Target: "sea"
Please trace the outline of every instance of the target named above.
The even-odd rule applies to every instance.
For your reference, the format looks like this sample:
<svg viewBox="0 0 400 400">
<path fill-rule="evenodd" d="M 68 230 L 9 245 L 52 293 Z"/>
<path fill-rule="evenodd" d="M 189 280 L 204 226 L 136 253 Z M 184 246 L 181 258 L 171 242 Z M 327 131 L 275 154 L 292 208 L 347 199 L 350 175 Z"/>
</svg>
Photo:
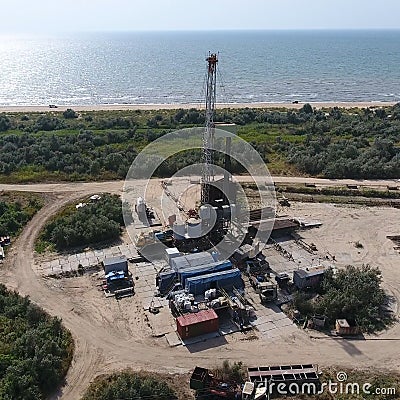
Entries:
<svg viewBox="0 0 400 400">
<path fill-rule="evenodd" d="M 49 105 L 171 104 L 202 103 L 206 73 L 206 58 L 209 52 L 218 52 L 217 101 L 225 103 L 249 103 L 260 102 L 283 103 L 294 102 L 353 102 L 400 101 L 400 30 L 364 31 L 308 31 L 127 32 L 108 32 L 61 34 L 50 36 L 0 36 L 0 106 Z"/>
</svg>

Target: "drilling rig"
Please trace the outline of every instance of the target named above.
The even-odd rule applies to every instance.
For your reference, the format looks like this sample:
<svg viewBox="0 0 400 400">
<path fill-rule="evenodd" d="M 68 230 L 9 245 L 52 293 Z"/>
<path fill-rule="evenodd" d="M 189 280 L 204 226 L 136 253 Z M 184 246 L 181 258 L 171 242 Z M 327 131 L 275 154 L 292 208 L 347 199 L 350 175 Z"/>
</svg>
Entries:
<svg viewBox="0 0 400 400">
<path fill-rule="evenodd" d="M 210 53 L 206 60 L 208 64 L 207 74 L 205 108 L 206 106 L 205 121 L 205 127 L 203 135 L 203 150 L 202 159 L 203 165 L 201 187 L 201 205 L 205 205 L 210 203 L 210 190 L 211 182 L 214 181 L 213 161 L 214 133 L 215 126 L 214 119 L 215 114 L 216 92 L 217 70 L 218 56 L 214 53 Z"/>
</svg>

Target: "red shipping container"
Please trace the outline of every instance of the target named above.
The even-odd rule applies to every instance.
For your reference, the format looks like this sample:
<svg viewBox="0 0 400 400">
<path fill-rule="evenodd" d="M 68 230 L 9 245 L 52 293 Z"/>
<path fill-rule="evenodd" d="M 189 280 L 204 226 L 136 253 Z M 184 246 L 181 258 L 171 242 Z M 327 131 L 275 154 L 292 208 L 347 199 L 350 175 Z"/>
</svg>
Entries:
<svg viewBox="0 0 400 400">
<path fill-rule="evenodd" d="M 218 316 L 214 310 L 210 309 L 208 310 L 203 310 L 196 313 L 192 313 L 183 315 L 176 318 L 177 327 L 177 331 L 182 340 L 204 334 L 218 331 L 219 327 L 219 323 Z"/>
</svg>

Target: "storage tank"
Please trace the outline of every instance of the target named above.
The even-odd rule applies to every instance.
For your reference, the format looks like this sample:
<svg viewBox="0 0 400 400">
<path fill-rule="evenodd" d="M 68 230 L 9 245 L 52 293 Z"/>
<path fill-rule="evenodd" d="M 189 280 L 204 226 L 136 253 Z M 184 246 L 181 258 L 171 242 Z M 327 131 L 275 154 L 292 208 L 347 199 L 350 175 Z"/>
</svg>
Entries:
<svg viewBox="0 0 400 400">
<path fill-rule="evenodd" d="M 146 212 L 146 206 L 144 201 L 142 197 L 138 197 L 137 200 L 136 206 L 136 210 L 137 214 L 145 214 Z"/>
<path fill-rule="evenodd" d="M 176 214 L 172 214 L 174 215 L 170 215 L 168 218 L 168 222 L 169 226 L 170 227 L 172 228 L 174 223 L 176 222 Z"/>
<path fill-rule="evenodd" d="M 201 219 L 191 218 L 187 220 L 187 234 L 189 238 L 197 238 L 202 236 L 202 230 L 201 223 Z"/>
<path fill-rule="evenodd" d="M 185 236 L 186 231 L 186 227 L 184 223 L 176 221 L 173 224 L 173 235 L 175 240 L 183 240 Z"/>
<path fill-rule="evenodd" d="M 204 205 L 200 207 L 199 211 L 199 215 L 202 220 L 207 220 L 211 219 L 211 208 L 207 206 Z"/>
</svg>

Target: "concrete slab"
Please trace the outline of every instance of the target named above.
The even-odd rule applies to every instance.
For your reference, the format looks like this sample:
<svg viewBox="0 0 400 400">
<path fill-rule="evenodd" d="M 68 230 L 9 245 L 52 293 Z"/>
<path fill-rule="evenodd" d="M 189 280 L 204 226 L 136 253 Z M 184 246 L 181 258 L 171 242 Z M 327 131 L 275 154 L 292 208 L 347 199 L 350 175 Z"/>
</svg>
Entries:
<svg viewBox="0 0 400 400">
<path fill-rule="evenodd" d="M 268 316 L 262 316 L 258 318 L 252 321 L 251 320 L 251 325 L 254 326 L 258 326 L 264 324 L 268 322 L 272 322 L 270 317 Z"/>
<path fill-rule="evenodd" d="M 274 330 L 276 329 L 276 325 L 274 323 L 270 322 L 267 322 L 263 324 L 257 326 L 257 328 L 260 332 L 271 331 L 269 330 Z"/>
<path fill-rule="evenodd" d="M 223 336 L 238 332 L 241 330 L 234 324 L 232 323 L 220 325 L 219 330 L 220 334 Z"/>
<path fill-rule="evenodd" d="M 286 315 L 282 312 L 280 313 L 274 313 L 270 315 L 270 317 L 273 322 L 278 321 L 285 319 L 288 319 Z"/>
<path fill-rule="evenodd" d="M 52 267 L 55 267 L 60 265 L 60 259 L 55 259 L 57 260 L 52 260 L 50 264 Z"/>
<path fill-rule="evenodd" d="M 165 337 L 170 347 L 175 347 L 181 345 L 182 345 L 181 339 L 180 339 L 175 331 L 166 334 Z"/>
<path fill-rule="evenodd" d="M 293 324 L 291 320 L 289 318 L 285 318 L 280 320 L 274 321 L 274 324 L 279 328 L 281 328 L 292 325 Z"/>
<path fill-rule="evenodd" d="M 80 264 L 84 267 L 88 267 L 90 264 L 89 260 L 87 258 L 83 258 L 79 260 Z"/>
</svg>

